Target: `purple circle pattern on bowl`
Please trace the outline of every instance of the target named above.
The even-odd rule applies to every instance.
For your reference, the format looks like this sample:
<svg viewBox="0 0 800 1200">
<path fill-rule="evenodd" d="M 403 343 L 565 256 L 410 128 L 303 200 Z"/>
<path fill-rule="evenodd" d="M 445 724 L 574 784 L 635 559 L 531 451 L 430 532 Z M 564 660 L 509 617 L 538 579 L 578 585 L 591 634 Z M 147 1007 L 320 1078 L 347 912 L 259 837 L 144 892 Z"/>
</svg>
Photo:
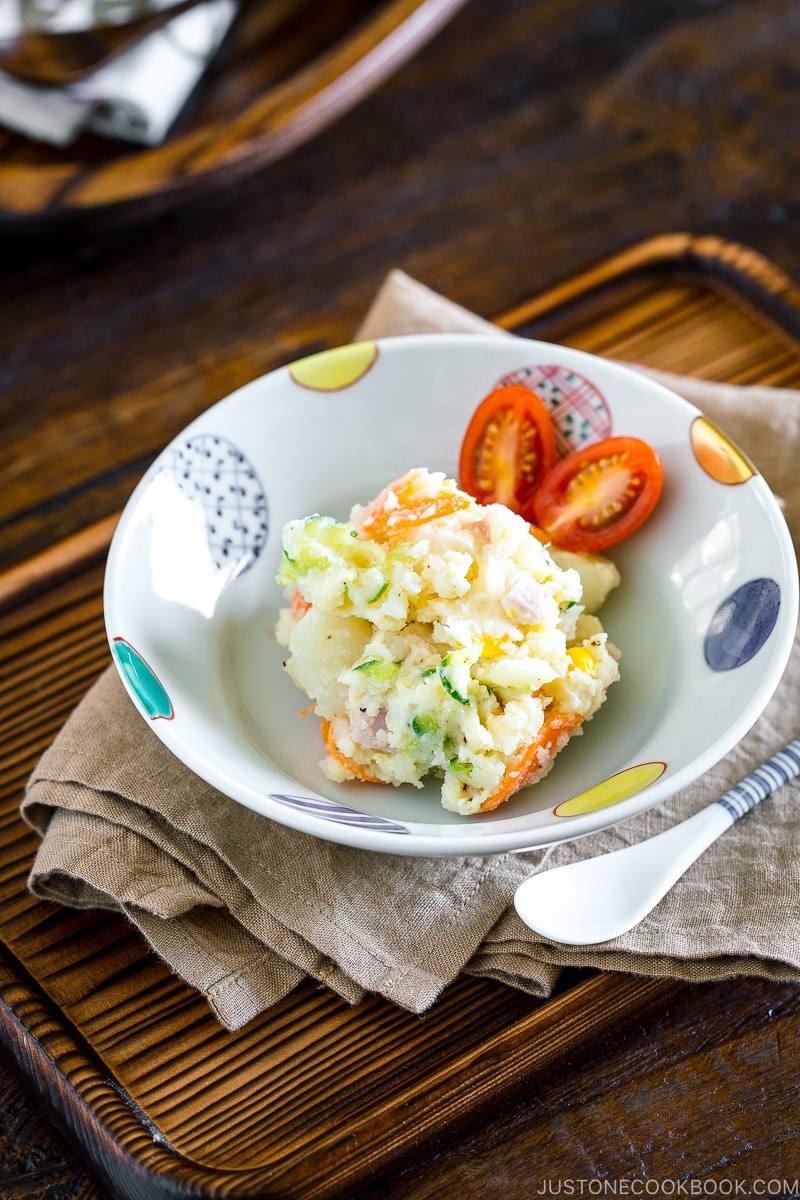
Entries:
<svg viewBox="0 0 800 1200">
<path fill-rule="evenodd" d="M 399 822 L 346 807 L 318 797 L 291 795 L 280 793 L 270 793 L 270 799 L 299 811 L 310 813 L 325 820 L 345 825 L 376 829 L 389 833 L 406 835 L 410 832 L 407 827 Z"/>
<path fill-rule="evenodd" d="M 776 624 L 780 606 L 780 587 L 771 578 L 759 578 L 744 583 L 719 604 L 712 618 L 704 638 L 704 656 L 709 667 L 715 671 L 725 671 L 737 668 L 750 661 L 766 643 Z"/>
</svg>

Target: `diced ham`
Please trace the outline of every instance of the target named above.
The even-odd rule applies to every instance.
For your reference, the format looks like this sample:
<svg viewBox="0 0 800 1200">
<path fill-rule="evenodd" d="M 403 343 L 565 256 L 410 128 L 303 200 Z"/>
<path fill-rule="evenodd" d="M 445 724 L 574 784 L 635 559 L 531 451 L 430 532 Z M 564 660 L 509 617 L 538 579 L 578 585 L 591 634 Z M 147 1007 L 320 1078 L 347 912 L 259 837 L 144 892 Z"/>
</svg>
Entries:
<svg viewBox="0 0 800 1200">
<path fill-rule="evenodd" d="M 386 715 L 385 710 L 381 709 L 376 716 L 370 716 L 359 711 L 350 719 L 350 736 L 356 744 L 366 749 L 375 749 L 383 743 L 378 734 L 386 730 Z"/>
<path fill-rule="evenodd" d="M 503 608 L 510 617 L 526 624 L 551 623 L 557 619 L 557 607 L 556 602 L 544 586 L 536 581 L 527 573 L 520 572 L 514 575 L 502 599 Z"/>
</svg>

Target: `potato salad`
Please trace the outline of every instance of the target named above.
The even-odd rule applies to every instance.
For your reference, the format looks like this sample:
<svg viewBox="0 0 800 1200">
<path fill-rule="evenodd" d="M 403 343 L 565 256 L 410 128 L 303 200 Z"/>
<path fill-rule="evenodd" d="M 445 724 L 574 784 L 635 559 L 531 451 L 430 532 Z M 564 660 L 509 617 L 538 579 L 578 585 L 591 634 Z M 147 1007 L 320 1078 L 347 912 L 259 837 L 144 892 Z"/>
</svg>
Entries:
<svg viewBox="0 0 800 1200">
<path fill-rule="evenodd" d="M 615 565 L 603 557 L 555 550 L 540 541 L 526 520 L 500 503 L 480 504 L 443 474 L 417 467 L 389 485 L 371 503 L 355 507 L 346 523 L 318 513 L 289 522 L 283 530 L 283 557 L 278 579 L 287 596 L 275 632 L 286 653 L 285 670 L 310 700 L 319 719 L 325 751 L 323 770 L 332 780 L 420 786 L 430 776 L 440 779 L 443 807 L 466 816 L 491 810 L 548 773 L 558 753 L 598 710 L 619 674 L 617 650 L 610 644 L 596 611 L 620 578 Z"/>
</svg>

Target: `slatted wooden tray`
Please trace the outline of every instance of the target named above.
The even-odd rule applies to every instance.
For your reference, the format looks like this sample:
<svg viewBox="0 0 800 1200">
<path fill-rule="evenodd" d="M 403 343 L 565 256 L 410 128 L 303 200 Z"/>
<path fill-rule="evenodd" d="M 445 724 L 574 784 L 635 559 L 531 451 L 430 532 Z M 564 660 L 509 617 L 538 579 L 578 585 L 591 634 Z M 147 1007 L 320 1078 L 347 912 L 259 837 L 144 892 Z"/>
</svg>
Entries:
<svg viewBox="0 0 800 1200">
<path fill-rule="evenodd" d="M 197 994 L 174 978 L 122 919 L 107 913 L 69 911 L 34 900 L 25 888 L 36 840 L 21 822 L 17 805 L 34 762 L 109 659 L 102 624 L 101 588 L 105 553 L 114 522 L 110 519 L 0 577 L 0 679 L 5 717 L 0 742 L 0 1043 L 46 1111 L 92 1164 L 113 1197 L 302 1197 L 307 1200 L 376 1195 L 382 1178 L 424 1155 L 434 1140 L 480 1120 L 569 1056 L 574 1070 L 589 1045 L 680 992 L 684 984 L 607 974 L 565 974 L 559 993 L 544 1003 L 487 980 L 460 979 L 422 1019 L 373 997 L 352 1008 L 310 982 L 235 1035 L 222 1031 Z M 649 241 L 518 307 L 500 319 L 504 327 L 625 360 L 731 382 L 800 386 L 800 296 L 791 281 L 753 252 L 712 239 L 676 234 Z"/>
</svg>

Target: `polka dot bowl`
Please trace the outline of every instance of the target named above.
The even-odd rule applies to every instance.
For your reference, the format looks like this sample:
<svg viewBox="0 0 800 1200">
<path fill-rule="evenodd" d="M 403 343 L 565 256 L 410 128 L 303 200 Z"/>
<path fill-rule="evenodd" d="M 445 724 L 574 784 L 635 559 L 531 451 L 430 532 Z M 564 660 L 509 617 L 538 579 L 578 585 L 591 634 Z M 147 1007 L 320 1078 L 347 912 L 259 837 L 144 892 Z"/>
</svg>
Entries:
<svg viewBox="0 0 800 1200">
<path fill-rule="evenodd" d="M 442 856 L 507 852 L 571 840 L 646 810 L 697 778 L 730 750 L 758 718 L 777 685 L 790 653 L 798 612 L 797 565 L 780 508 L 754 464 L 693 406 L 650 379 L 615 364 L 563 347 L 505 336 L 425 335 L 354 344 L 313 356 L 255 380 L 209 409 L 164 450 L 133 493 L 113 539 L 106 574 L 105 613 L 113 659 L 140 717 L 193 772 L 228 796 L 274 821 L 330 841 L 387 853 Z M 460 444 L 472 411 L 493 386 L 511 380 L 532 388 L 550 405 L 561 453 L 610 434 L 641 437 L 659 450 L 666 482 L 659 506 L 644 527 L 611 552 L 623 579 L 602 610 L 604 624 L 621 653 L 621 679 L 582 736 L 571 740 L 546 778 L 486 815 L 465 819 L 442 809 L 435 781 L 421 789 L 329 781 L 322 772 L 319 722 L 286 674 L 273 629 L 284 596 L 275 581 L 284 522 L 319 511 L 341 518 L 414 465 L 456 474 Z"/>
</svg>

